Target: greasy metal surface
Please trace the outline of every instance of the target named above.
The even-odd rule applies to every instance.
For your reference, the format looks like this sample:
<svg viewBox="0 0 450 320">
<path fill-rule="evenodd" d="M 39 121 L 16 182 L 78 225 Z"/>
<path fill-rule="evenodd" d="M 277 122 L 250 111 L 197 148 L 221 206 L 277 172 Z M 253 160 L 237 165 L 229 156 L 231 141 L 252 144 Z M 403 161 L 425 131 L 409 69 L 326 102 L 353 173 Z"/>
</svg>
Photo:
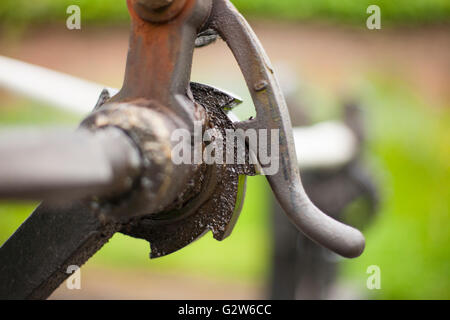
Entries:
<svg viewBox="0 0 450 320">
<path fill-rule="evenodd" d="M 247 165 L 203 165 L 207 171 L 195 182 L 201 187 L 197 196 L 189 200 L 179 209 L 137 219 L 125 225 L 121 232 L 134 237 L 142 238 L 149 241 L 151 245 L 151 257 L 155 258 L 169 254 L 182 248 L 204 235 L 207 231 L 211 230 L 215 239 L 222 240 L 230 234 L 237 220 L 241 210 L 245 185 L 245 175 L 251 175 L 255 174 L 253 166 Z M 234 103 L 235 98 L 220 92 L 214 88 L 198 84 L 191 84 L 192 91 L 196 101 L 206 108 L 208 115 L 209 128 L 218 128 L 225 138 L 225 129 L 234 129 L 233 125 L 226 115 L 224 109 L 229 109 L 230 103 Z M 226 137 L 223 142 L 225 147 Z"/>
<path fill-rule="evenodd" d="M 66 272 L 68 266 L 73 265 L 82 266 L 94 253 L 100 249 L 117 230 L 117 226 L 103 222 L 94 215 L 88 205 L 81 202 L 71 202 L 57 205 L 41 204 L 35 211 L 0 249 L 0 299 L 46 299 L 70 274 Z"/>
<path fill-rule="evenodd" d="M 158 212 L 165 208 L 176 200 L 181 190 L 185 188 L 183 184 L 183 175 L 188 177 L 196 172 L 197 167 L 192 165 L 175 165 L 171 160 L 171 151 L 173 147 L 171 140 L 171 132 L 177 128 L 176 123 L 166 116 L 168 109 L 158 109 L 157 105 L 150 107 L 151 101 L 141 99 L 124 103 L 106 103 L 84 121 L 82 126 L 91 130 L 97 130 L 101 128 L 115 127 L 120 128 L 130 137 L 139 148 L 142 159 L 141 175 L 128 193 L 114 199 L 99 199 L 98 203 L 106 215 L 111 216 L 117 219 Z M 175 178 L 180 175 L 180 184 Z"/>
<path fill-rule="evenodd" d="M 203 106 L 208 106 L 217 110 L 222 110 L 226 112 L 231 110 L 238 105 L 242 103 L 242 99 L 241 98 L 230 93 L 214 87 L 208 85 L 192 82 L 191 81 L 190 87 L 193 94 L 194 100 Z"/>
<path fill-rule="evenodd" d="M 298 169 L 295 148 L 293 141 L 291 122 L 283 95 L 275 77 L 269 60 L 259 41 L 249 25 L 228 0 L 213 0 L 213 10 L 207 26 L 217 30 L 222 38 L 227 42 L 240 66 L 245 78 L 254 102 L 257 115 L 256 119 L 250 120 L 237 125 L 244 129 L 252 128 L 257 129 L 280 129 L 280 169 L 278 173 L 267 177 L 274 193 L 292 222 L 304 233 L 313 240 L 345 257 L 358 257 L 362 252 L 366 243 L 363 236 L 358 230 L 341 223 L 324 214 L 310 201 L 302 186 Z M 257 154 L 257 150 L 252 150 Z"/>
<path fill-rule="evenodd" d="M 140 172 L 140 155 L 132 141 L 120 130 L 114 128 L 109 128 L 91 133 L 82 129 L 75 132 L 69 129 L 37 130 L 0 130 L 0 198 L 41 200 L 45 199 L 73 199 L 80 198 L 90 195 L 104 196 L 124 192 L 131 187 L 133 180 Z"/>
</svg>

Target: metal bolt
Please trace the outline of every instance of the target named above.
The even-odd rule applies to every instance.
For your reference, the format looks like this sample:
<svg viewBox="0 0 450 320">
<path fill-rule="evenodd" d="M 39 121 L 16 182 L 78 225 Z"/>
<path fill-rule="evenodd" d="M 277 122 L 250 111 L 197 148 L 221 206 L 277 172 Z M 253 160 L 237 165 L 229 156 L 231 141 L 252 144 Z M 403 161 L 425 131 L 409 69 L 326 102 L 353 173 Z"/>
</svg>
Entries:
<svg viewBox="0 0 450 320">
<path fill-rule="evenodd" d="M 164 8 L 171 5 L 172 4 L 174 0 L 139 0 L 138 3 L 152 10 L 156 10 Z"/>
<path fill-rule="evenodd" d="M 255 84 L 254 87 L 255 91 L 259 92 L 262 91 L 268 87 L 268 82 L 265 80 L 261 80 Z"/>
</svg>

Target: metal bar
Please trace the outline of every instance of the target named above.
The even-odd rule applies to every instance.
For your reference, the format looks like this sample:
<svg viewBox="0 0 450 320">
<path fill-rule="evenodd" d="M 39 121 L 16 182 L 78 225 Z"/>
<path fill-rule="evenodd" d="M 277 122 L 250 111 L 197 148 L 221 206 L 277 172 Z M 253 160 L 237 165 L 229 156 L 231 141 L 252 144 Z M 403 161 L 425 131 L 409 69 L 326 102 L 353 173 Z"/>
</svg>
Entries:
<svg viewBox="0 0 450 320">
<path fill-rule="evenodd" d="M 35 211 L 0 249 L 0 299 L 45 299 L 68 277 L 67 268 L 72 265 L 81 266 L 96 252 L 101 248 L 118 229 L 116 225 L 102 222 L 87 206 L 80 202 L 73 202 L 56 205 L 42 204 Z"/>
<path fill-rule="evenodd" d="M 38 101 L 70 111 L 85 114 L 89 113 L 95 105 L 98 99 L 100 93 L 105 86 L 62 73 L 2 56 L 0 56 L 0 86 L 11 91 Z M 108 88 L 111 93 L 115 94 L 118 90 Z"/>
<path fill-rule="evenodd" d="M 339 168 L 344 166 L 354 160 L 358 152 L 358 142 L 356 136 L 348 126 L 341 122 L 335 121 L 329 121 L 306 127 L 293 127 L 293 134 L 298 164 L 301 169 L 306 170 Z"/>
<path fill-rule="evenodd" d="M 32 130 L 28 129 L 0 131 L 0 198 L 27 199 L 41 200 L 46 199 L 74 199 L 89 195 L 101 196 L 106 194 L 122 192 L 131 186 L 133 180 L 139 172 L 140 166 L 140 155 L 130 138 L 118 128 L 110 127 L 93 132 L 83 129 L 74 132 L 70 130 Z"/>
</svg>

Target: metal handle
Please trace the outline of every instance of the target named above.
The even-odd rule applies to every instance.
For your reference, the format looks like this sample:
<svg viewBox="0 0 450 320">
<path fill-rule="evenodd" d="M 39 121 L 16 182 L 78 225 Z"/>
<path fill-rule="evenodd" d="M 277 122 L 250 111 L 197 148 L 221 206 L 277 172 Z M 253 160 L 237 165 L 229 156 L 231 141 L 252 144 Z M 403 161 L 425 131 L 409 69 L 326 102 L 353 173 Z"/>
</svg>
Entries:
<svg viewBox="0 0 450 320">
<path fill-rule="evenodd" d="M 234 55 L 243 73 L 253 99 L 257 115 L 255 119 L 240 123 L 241 128 L 268 129 L 279 129 L 280 135 L 280 170 L 275 174 L 267 177 L 272 189 L 281 205 L 291 220 L 303 233 L 316 242 L 345 257 L 357 257 L 363 252 L 365 244 L 364 236 L 358 230 L 334 220 L 319 210 L 309 199 L 305 192 L 301 183 L 297 162 L 291 124 L 286 103 L 275 76 L 269 60 L 257 37 L 245 19 L 228 0 L 213 0 L 213 8 L 210 20 L 211 27 L 218 31 L 221 36 L 227 43 Z M 252 150 L 257 154 L 256 150 Z"/>
</svg>

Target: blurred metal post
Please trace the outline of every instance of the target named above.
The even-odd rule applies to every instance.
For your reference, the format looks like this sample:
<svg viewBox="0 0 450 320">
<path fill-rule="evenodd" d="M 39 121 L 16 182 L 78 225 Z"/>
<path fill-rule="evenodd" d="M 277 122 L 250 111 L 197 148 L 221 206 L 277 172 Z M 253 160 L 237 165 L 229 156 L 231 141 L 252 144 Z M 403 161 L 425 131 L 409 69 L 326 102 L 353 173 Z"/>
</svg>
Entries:
<svg viewBox="0 0 450 320">
<path fill-rule="evenodd" d="M 304 187 L 314 203 L 321 209 L 327 212 L 335 219 L 344 220 L 344 213 L 349 204 L 360 198 L 366 201 L 368 205 L 366 212 L 362 212 L 360 219 L 365 225 L 376 212 L 377 201 L 377 192 L 376 187 L 366 169 L 361 166 L 359 155 L 364 141 L 363 134 L 362 116 L 358 107 L 347 105 L 345 109 L 346 113 L 345 121 L 339 122 L 324 122 L 310 127 L 294 128 L 294 134 L 297 151 L 307 160 L 304 164 L 299 160 L 299 165 L 303 170 Z M 304 300 L 329 298 L 330 290 L 336 279 L 339 257 L 329 250 L 318 245 L 296 230 L 282 214 L 283 210 L 274 198 L 272 202 L 273 236 L 274 242 L 269 298 L 277 300 L 288 300 L 297 299 Z M 302 109 L 291 95 L 289 108 L 292 114 Z M 308 148 L 310 141 L 323 141 L 318 149 L 312 145 Z M 299 125 L 303 119 L 293 116 L 293 122 Z"/>
</svg>

